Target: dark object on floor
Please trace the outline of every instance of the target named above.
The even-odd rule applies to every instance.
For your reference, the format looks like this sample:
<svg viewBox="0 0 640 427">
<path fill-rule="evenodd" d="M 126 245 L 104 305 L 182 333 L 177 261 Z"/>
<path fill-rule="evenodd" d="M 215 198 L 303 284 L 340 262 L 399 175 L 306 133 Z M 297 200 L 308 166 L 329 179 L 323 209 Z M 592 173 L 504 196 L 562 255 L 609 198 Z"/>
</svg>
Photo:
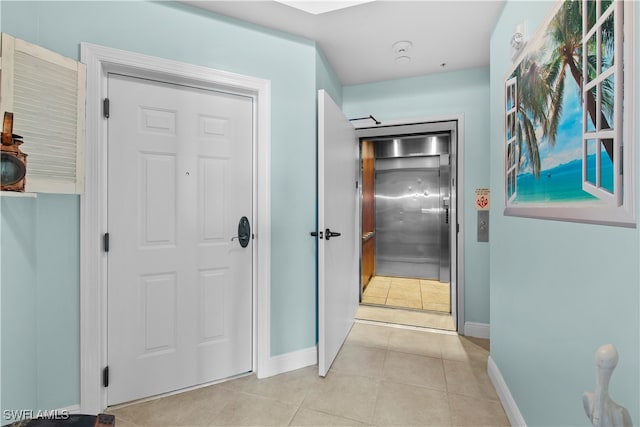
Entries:
<svg viewBox="0 0 640 427">
<path fill-rule="evenodd" d="M 106 414 L 90 415 L 85 415 L 71 414 L 65 419 L 37 418 L 35 419 L 19 421 L 9 425 L 8 427 L 115 427 L 115 416 Z"/>
</svg>

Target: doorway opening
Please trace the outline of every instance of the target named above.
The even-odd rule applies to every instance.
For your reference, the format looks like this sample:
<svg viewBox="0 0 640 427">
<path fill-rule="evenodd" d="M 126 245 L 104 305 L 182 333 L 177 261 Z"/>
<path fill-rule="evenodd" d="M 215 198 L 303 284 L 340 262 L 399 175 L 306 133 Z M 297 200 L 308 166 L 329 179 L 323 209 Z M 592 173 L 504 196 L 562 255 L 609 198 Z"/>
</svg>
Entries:
<svg viewBox="0 0 640 427">
<path fill-rule="evenodd" d="M 457 272 L 457 160 L 457 121 L 425 123 L 409 126 L 394 126 L 386 129 L 374 128 L 359 131 L 360 157 L 361 278 L 360 285 L 360 306 L 356 317 L 362 320 L 377 321 L 438 329 L 457 330 L 458 289 Z"/>
</svg>

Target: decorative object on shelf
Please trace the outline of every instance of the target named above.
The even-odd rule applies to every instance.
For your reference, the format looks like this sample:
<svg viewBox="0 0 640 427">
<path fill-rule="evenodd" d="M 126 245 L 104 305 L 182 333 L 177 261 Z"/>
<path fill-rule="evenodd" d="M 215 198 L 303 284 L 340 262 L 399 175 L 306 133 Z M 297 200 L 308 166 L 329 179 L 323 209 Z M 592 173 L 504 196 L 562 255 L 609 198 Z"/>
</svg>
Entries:
<svg viewBox="0 0 640 427">
<path fill-rule="evenodd" d="M 0 33 L 0 55 L 2 71 L 0 75 L 0 117 L 5 112 L 12 112 L 14 116 L 13 130 L 24 137 L 28 144 L 29 166 L 27 171 L 25 193 L 81 194 L 84 187 L 84 154 L 86 94 L 86 66 L 74 59 L 14 37 L 6 33 Z"/>
<path fill-rule="evenodd" d="M 24 192 L 26 179 L 27 155 L 21 151 L 19 147 L 23 142 L 21 136 L 13 134 L 13 113 L 5 112 L 4 117 L 3 128 L 1 136 L 0 182 L 2 191 L 11 191 Z"/>
<path fill-rule="evenodd" d="M 608 394 L 609 382 L 613 372 L 618 362 L 618 354 L 615 346 L 611 344 L 600 346 L 596 352 L 597 381 L 595 392 L 585 392 L 583 395 L 583 404 L 587 415 L 591 421 L 594 427 L 631 427 L 633 424 L 627 409 L 619 405 L 612 401 Z"/>
</svg>

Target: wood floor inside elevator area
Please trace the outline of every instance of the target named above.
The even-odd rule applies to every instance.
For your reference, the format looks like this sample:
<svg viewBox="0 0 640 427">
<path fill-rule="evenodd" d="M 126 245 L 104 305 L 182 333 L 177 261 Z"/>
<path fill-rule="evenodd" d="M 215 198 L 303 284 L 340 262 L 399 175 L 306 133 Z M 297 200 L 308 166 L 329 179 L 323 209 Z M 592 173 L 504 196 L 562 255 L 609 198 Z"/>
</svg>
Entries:
<svg viewBox="0 0 640 427">
<path fill-rule="evenodd" d="M 450 295 L 450 284 L 432 280 L 378 276 L 373 276 L 365 288 L 362 297 L 361 304 L 356 315 L 357 319 L 372 321 L 448 330 L 456 330 L 451 314 Z"/>
</svg>

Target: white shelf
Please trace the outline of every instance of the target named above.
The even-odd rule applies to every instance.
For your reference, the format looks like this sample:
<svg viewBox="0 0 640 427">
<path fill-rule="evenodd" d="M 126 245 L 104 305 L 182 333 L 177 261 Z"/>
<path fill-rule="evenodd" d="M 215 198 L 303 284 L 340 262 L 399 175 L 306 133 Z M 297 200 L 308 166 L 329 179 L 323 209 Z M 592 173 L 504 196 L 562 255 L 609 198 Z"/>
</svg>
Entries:
<svg viewBox="0 0 640 427">
<path fill-rule="evenodd" d="M 37 198 L 37 193 L 20 192 L 10 191 L 0 191 L 0 196 L 3 197 L 8 197 L 27 198 Z"/>
</svg>

